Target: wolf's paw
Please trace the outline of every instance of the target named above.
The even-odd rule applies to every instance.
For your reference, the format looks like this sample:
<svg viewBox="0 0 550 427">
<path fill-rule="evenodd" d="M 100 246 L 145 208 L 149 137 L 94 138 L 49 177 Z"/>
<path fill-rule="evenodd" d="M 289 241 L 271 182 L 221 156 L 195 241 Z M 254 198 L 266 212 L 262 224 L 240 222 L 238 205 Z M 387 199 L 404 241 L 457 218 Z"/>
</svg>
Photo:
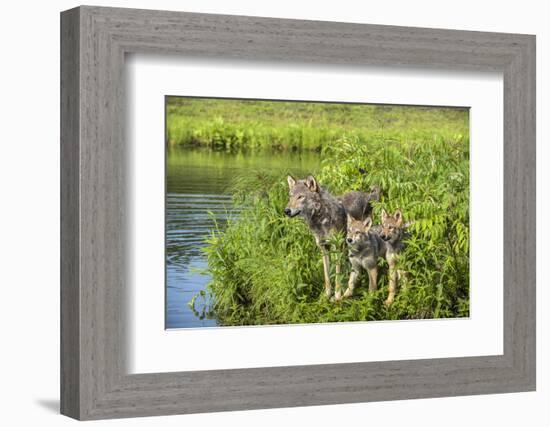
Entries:
<svg viewBox="0 0 550 427">
<path fill-rule="evenodd" d="M 330 289 L 325 289 L 324 296 L 325 294 L 326 298 L 330 299 L 332 295 L 332 290 Z"/>
<path fill-rule="evenodd" d="M 384 301 L 384 305 L 386 306 L 390 306 L 393 302 L 394 301 L 394 297 L 392 296 L 390 297 L 389 297 Z"/>
</svg>

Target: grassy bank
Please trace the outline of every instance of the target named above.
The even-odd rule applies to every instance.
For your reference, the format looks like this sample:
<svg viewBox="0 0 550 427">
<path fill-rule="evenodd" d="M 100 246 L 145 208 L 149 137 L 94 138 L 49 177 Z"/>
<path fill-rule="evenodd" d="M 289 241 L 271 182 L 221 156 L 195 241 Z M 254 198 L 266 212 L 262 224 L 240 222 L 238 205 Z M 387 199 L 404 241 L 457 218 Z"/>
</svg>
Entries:
<svg viewBox="0 0 550 427">
<path fill-rule="evenodd" d="M 168 97 L 166 108 L 166 126 L 167 140 L 170 145 L 197 146 L 234 151 L 248 149 L 319 150 L 336 142 L 345 134 L 363 141 L 386 139 L 398 141 L 406 139 L 430 139 L 434 134 L 447 140 L 467 132 L 468 119 L 463 110 L 447 108 L 429 108 L 369 105 L 295 102 L 205 99 Z"/>
<path fill-rule="evenodd" d="M 235 202 L 245 207 L 240 216 L 229 221 L 226 229 L 213 232 L 205 249 L 212 279 L 208 286 L 213 301 L 210 311 L 223 325 L 240 325 L 460 317 L 469 316 L 469 147 L 467 114 L 465 110 L 406 109 L 369 106 L 371 113 L 369 117 L 341 112 L 323 123 L 321 115 L 309 121 L 308 129 L 334 130 L 333 144 L 324 144 L 321 138 L 291 143 L 300 147 L 323 148 L 323 166 L 317 180 L 335 194 L 356 189 L 367 189 L 376 184 L 381 186 L 384 193 L 374 209 L 375 223 L 379 223 L 381 208 L 391 211 L 401 208 L 405 221 L 415 221 L 410 227 L 407 247 L 400 261 L 400 268 L 408 274 L 402 282 L 395 301 L 390 307 L 384 306 L 383 301 L 387 295 L 387 266 L 380 260 L 379 291 L 373 294 L 366 293 L 366 277 L 362 281 L 355 298 L 332 304 L 322 296 L 323 282 L 321 255 L 302 219 L 285 217 L 282 212 L 287 202 L 288 190 L 285 176 L 274 176 L 266 172 L 235 184 Z M 285 108 L 272 113 L 272 119 L 256 125 L 274 130 L 290 128 L 295 116 Z M 253 114 L 246 109 L 235 113 L 243 124 L 253 119 Z M 186 109 L 192 108 L 184 102 L 172 107 Z"/>
</svg>

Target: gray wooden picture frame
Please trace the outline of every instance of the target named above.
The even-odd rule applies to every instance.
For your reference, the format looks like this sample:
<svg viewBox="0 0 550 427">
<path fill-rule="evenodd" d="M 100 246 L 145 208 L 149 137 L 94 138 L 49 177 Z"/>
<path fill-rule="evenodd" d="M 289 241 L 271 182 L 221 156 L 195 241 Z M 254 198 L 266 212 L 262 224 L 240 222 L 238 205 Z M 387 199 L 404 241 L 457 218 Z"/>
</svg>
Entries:
<svg viewBox="0 0 550 427">
<path fill-rule="evenodd" d="M 535 36 L 527 35 L 386 26 L 82 6 L 61 13 L 61 413 L 81 420 L 298 406 L 525 391 L 535 390 Z M 197 57 L 273 60 L 323 64 L 411 66 L 455 70 L 490 70 L 504 73 L 504 318 L 503 355 L 416 360 L 128 375 L 125 369 L 126 327 L 125 320 L 126 252 L 125 195 L 126 191 L 124 121 L 124 62 L 126 53 L 176 54 Z"/>
</svg>

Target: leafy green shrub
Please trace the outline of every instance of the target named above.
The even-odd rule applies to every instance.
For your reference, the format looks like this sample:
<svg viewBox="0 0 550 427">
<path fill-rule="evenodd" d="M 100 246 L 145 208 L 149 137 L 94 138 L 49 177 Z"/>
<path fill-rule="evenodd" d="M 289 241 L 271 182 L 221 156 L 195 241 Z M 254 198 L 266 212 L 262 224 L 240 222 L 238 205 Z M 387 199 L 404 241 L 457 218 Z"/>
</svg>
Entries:
<svg viewBox="0 0 550 427">
<path fill-rule="evenodd" d="M 225 230 L 214 230 L 205 249 L 212 279 L 208 286 L 212 299 L 211 311 L 222 325 L 238 325 L 348 321 L 461 317 L 469 316 L 469 141 L 467 135 L 417 130 L 413 131 L 375 132 L 363 138 L 354 132 L 341 136 L 337 143 L 323 146 L 323 167 L 317 179 L 335 195 L 352 190 L 368 190 L 374 185 L 379 185 L 383 192 L 380 202 L 374 203 L 374 223 L 379 223 L 381 208 L 393 213 L 399 207 L 408 225 L 407 245 L 399 261 L 399 269 L 404 271 L 394 304 L 386 308 L 383 303 L 387 293 L 387 264 L 380 259 L 379 291 L 368 294 L 365 274 L 354 298 L 337 303 L 331 302 L 324 297 L 321 254 L 302 219 L 289 219 L 282 214 L 289 194 L 285 176 L 274 176 L 264 173 L 235 184 L 235 203 L 243 207 L 239 216 L 229 220 Z M 349 274 L 347 262 L 343 277 Z"/>
</svg>

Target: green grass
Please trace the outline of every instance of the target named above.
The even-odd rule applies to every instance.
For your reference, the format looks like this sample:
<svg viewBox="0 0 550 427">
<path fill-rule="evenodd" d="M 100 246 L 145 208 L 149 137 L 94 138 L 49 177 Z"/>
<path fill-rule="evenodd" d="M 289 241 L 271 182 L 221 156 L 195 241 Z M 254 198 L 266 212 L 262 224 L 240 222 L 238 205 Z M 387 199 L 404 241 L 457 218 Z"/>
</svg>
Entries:
<svg viewBox="0 0 550 427">
<path fill-rule="evenodd" d="M 212 99 L 168 97 L 166 123 L 167 140 L 170 145 L 196 146 L 235 151 L 251 149 L 306 150 L 319 150 L 335 143 L 345 134 L 365 141 L 381 138 L 395 140 L 430 138 L 435 134 L 446 139 L 468 133 L 468 117 L 464 109 L 350 104 Z"/>
<path fill-rule="evenodd" d="M 317 180 L 334 194 L 381 185 L 383 197 L 374 207 L 374 222 L 378 224 L 382 207 L 391 212 L 400 207 L 406 221 L 413 221 L 399 267 L 406 272 L 406 278 L 401 283 L 394 303 L 387 308 L 383 303 L 387 295 L 387 264 L 380 260 L 379 290 L 372 294 L 366 293 L 367 279 L 363 277 L 355 297 L 338 303 L 330 302 L 323 297 L 323 278 L 320 252 L 304 222 L 300 218 L 289 219 L 282 214 L 288 198 L 286 177 L 265 172 L 236 182 L 234 201 L 245 207 L 239 217 L 230 219 L 225 229 L 214 230 L 205 249 L 212 279 L 208 286 L 213 302 L 210 311 L 222 325 L 243 325 L 460 317 L 469 316 L 469 157 L 468 112 L 464 109 L 280 103 L 250 104 L 234 101 L 202 101 L 182 99 L 170 99 L 168 133 L 178 144 L 201 144 L 204 136 L 206 145 L 215 147 L 210 133 L 217 128 L 222 142 L 237 129 L 244 131 L 251 127 L 250 136 L 238 143 L 254 148 L 274 145 L 280 148 L 322 149 L 323 166 Z M 221 148 L 234 149 L 235 141 L 219 143 Z M 292 134 L 293 128 L 297 135 L 287 143 L 285 135 Z M 176 129 L 187 129 L 179 135 Z M 349 274 L 349 265 L 343 274 Z"/>
</svg>

